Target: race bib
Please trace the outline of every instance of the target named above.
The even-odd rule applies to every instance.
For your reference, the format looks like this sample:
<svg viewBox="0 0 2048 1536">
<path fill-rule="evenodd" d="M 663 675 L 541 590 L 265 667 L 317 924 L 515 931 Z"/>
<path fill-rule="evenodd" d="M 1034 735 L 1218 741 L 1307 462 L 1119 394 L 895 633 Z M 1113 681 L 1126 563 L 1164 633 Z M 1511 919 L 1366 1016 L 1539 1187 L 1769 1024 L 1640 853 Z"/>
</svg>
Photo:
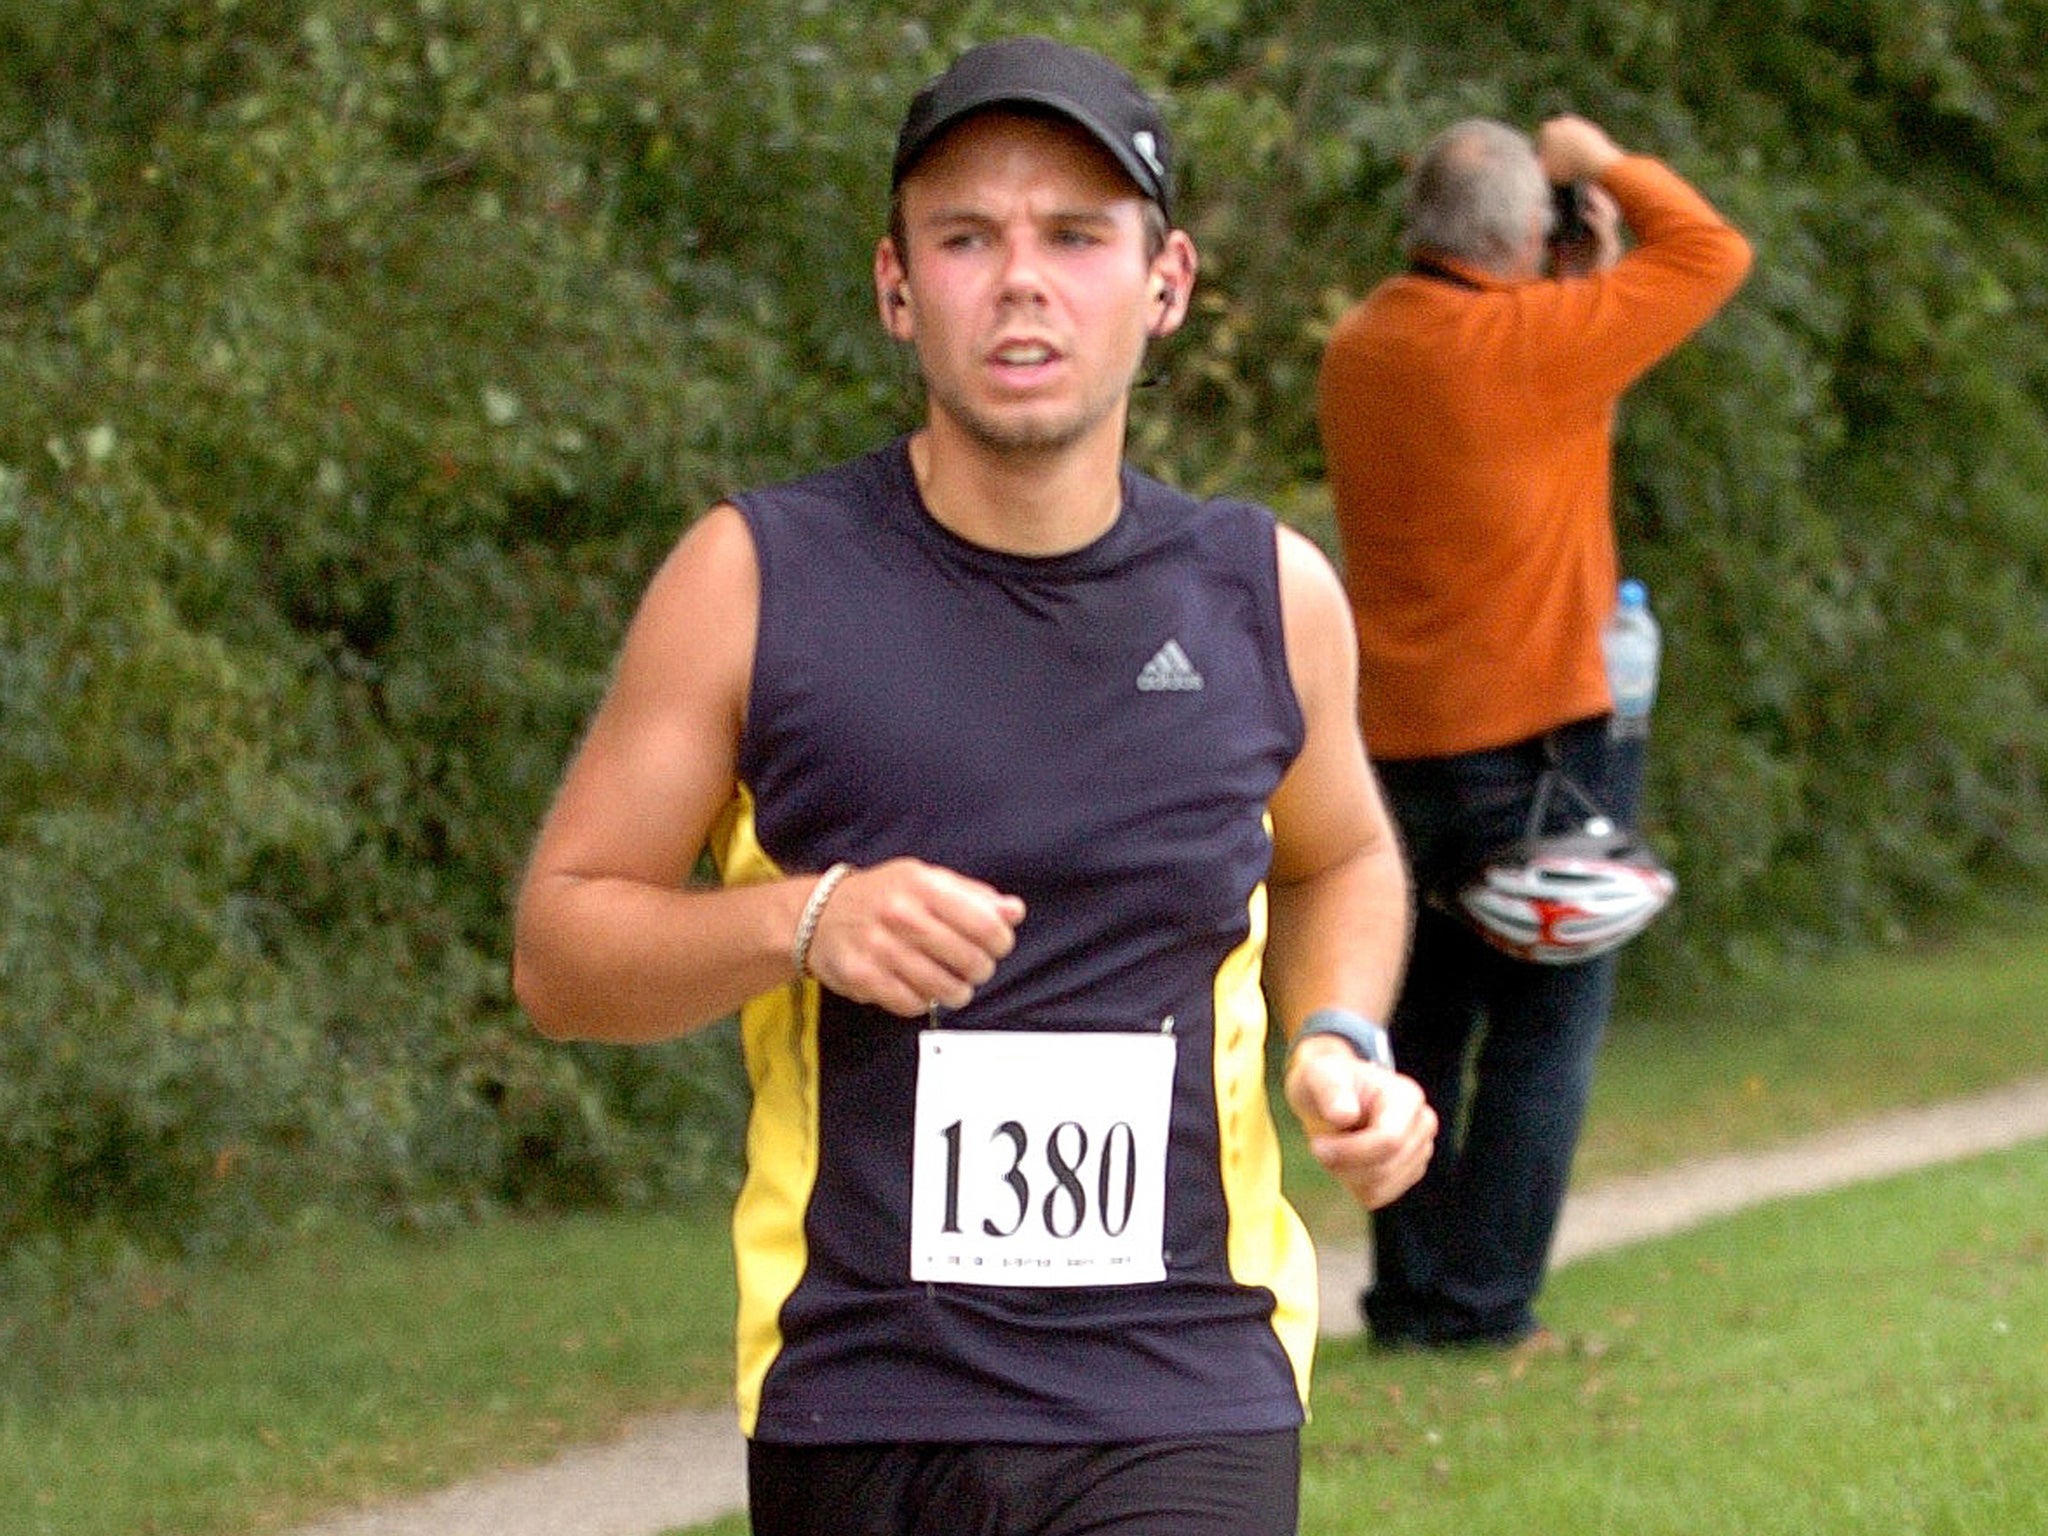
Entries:
<svg viewBox="0 0 2048 1536">
<path fill-rule="evenodd" d="M 927 1029 L 920 1038 L 912 1192 L 911 1279 L 944 1283 L 1044 1287 L 1146 1284 L 1163 1281 L 1165 1169 L 1176 1045 L 1171 1033 L 1070 1034 Z"/>
</svg>

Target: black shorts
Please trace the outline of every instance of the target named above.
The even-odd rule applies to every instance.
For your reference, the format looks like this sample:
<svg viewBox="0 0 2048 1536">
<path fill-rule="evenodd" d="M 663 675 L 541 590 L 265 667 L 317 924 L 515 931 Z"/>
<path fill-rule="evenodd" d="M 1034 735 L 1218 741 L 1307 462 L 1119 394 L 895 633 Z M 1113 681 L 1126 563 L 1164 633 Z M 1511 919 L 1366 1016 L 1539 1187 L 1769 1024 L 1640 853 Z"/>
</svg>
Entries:
<svg viewBox="0 0 2048 1536">
<path fill-rule="evenodd" d="M 1297 1536 L 1300 1467 L 1299 1432 L 1289 1430 L 1210 1440 L 1067 1446 L 1012 1444 L 901 1444 L 819 1447 L 748 1443 L 749 1499 L 753 1536 Z"/>
</svg>

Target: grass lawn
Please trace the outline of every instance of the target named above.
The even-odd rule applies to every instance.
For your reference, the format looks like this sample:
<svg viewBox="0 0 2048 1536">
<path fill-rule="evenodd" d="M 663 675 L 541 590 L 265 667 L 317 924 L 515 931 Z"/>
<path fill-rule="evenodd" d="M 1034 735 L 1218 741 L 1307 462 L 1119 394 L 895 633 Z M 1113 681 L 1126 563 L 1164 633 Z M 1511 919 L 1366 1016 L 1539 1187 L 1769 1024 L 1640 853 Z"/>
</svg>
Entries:
<svg viewBox="0 0 2048 1536">
<path fill-rule="evenodd" d="M 584 1218 L 500 1224 L 436 1238 L 406 1237 L 354 1226 L 324 1231 L 259 1261 L 194 1269 L 146 1268 L 119 1275 L 50 1335 L 0 1362 L 0 1531 L 9 1536 L 227 1536 L 276 1530 L 372 1493 L 427 1490 L 489 1465 L 539 1461 L 569 1445 L 610 1434 L 640 1411 L 729 1401 L 733 1285 L 727 1233 L 722 1219 Z"/>
<path fill-rule="evenodd" d="M 1553 1277 L 1546 1316 L 1581 1345 L 1570 1355 L 1515 1364 L 1494 1356 L 1385 1356 L 1350 1341 L 1324 1350 L 1307 1437 L 1303 1530 L 1316 1536 L 1412 1536 L 1455 1529 L 1464 1536 L 1742 1533 L 1746 1536 L 2008 1535 L 2048 1529 L 2048 1201 L 2048 1143 L 1827 1196 L 1775 1204 L 1645 1247 L 1580 1261 Z"/>
<path fill-rule="evenodd" d="M 1979 929 L 1967 940 L 1944 948 L 1795 970 L 1727 995 L 1701 996 L 1686 1010 L 1615 1019 L 1604 1049 L 1576 1174 L 1580 1181 L 1671 1164 L 1713 1152 L 1756 1148 L 1889 1109 L 1936 1102 L 2048 1072 L 2048 914 L 2037 914 L 2027 926 L 2008 922 Z"/>
<path fill-rule="evenodd" d="M 1545 1313 L 1560 1330 L 1595 1341 L 1589 1353 L 1508 1373 L 1498 1361 L 1366 1357 L 1350 1344 L 1326 1349 L 1308 1444 L 1307 1532 L 1878 1531 L 1969 1535 L 2045 1529 L 2048 1246 L 2040 1197 L 2048 1153 L 2036 1150 L 1767 1210 L 1675 1240 L 1569 1267 L 1552 1282 Z M 426 1240 L 338 1226 L 234 1265 L 134 1268 L 98 1287 L 0 1361 L 0 1528 L 27 1536 L 256 1536 L 363 1497 L 423 1489 L 607 1433 L 635 1413 L 728 1397 L 732 1287 L 722 1214 L 508 1223 Z M 1618 1019 L 1604 1061 L 1580 1172 L 1595 1177 L 1775 1140 L 1849 1118 L 2048 1072 L 2039 1001 L 2048 985 L 2048 912 L 2024 929 L 1937 953 L 1820 967 L 1656 1019 Z M 1292 1175 L 1313 1223 L 1330 1214 L 1327 1180 L 1297 1163 Z"/>
</svg>

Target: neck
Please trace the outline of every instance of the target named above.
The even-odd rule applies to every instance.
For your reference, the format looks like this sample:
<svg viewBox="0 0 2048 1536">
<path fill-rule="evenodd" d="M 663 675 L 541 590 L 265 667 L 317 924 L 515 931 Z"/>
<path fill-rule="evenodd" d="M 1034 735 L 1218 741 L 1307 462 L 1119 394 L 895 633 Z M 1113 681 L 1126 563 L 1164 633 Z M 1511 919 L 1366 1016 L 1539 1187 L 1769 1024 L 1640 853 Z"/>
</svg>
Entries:
<svg viewBox="0 0 2048 1536">
<path fill-rule="evenodd" d="M 1458 254 L 1429 247 L 1416 247 L 1410 254 L 1407 267 L 1418 274 L 1476 286 L 1475 274 L 1497 283 L 1515 285 L 1532 281 L 1545 275 L 1549 249 L 1540 233 L 1534 233 L 1521 247 L 1510 251 L 1497 251 L 1487 257 Z"/>
<path fill-rule="evenodd" d="M 1094 442 L 1040 450 L 995 449 L 975 441 L 942 418 L 936 418 L 909 442 L 910 461 L 924 505 L 938 523 L 966 541 L 1004 553 L 1041 557 L 1068 553 L 1094 542 L 1114 524 L 1121 510 L 1121 435 L 1100 434 Z"/>
</svg>

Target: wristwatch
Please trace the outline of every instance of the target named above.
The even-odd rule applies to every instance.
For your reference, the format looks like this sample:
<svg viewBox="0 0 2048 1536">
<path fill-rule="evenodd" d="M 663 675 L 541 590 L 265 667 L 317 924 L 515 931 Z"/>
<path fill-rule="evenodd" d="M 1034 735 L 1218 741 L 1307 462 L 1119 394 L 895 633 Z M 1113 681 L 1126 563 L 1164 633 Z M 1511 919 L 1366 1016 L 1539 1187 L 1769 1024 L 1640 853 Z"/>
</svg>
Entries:
<svg viewBox="0 0 2048 1536">
<path fill-rule="evenodd" d="M 1312 1035 L 1331 1035 L 1345 1040 L 1361 1058 L 1390 1071 L 1396 1070 L 1389 1034 L 1384 1027 L 1351 1010 L 1333 1007 L 1318 1009 L 1308 1015 L 1295 1037 L 1295 1043 Z"/>
</svg>

